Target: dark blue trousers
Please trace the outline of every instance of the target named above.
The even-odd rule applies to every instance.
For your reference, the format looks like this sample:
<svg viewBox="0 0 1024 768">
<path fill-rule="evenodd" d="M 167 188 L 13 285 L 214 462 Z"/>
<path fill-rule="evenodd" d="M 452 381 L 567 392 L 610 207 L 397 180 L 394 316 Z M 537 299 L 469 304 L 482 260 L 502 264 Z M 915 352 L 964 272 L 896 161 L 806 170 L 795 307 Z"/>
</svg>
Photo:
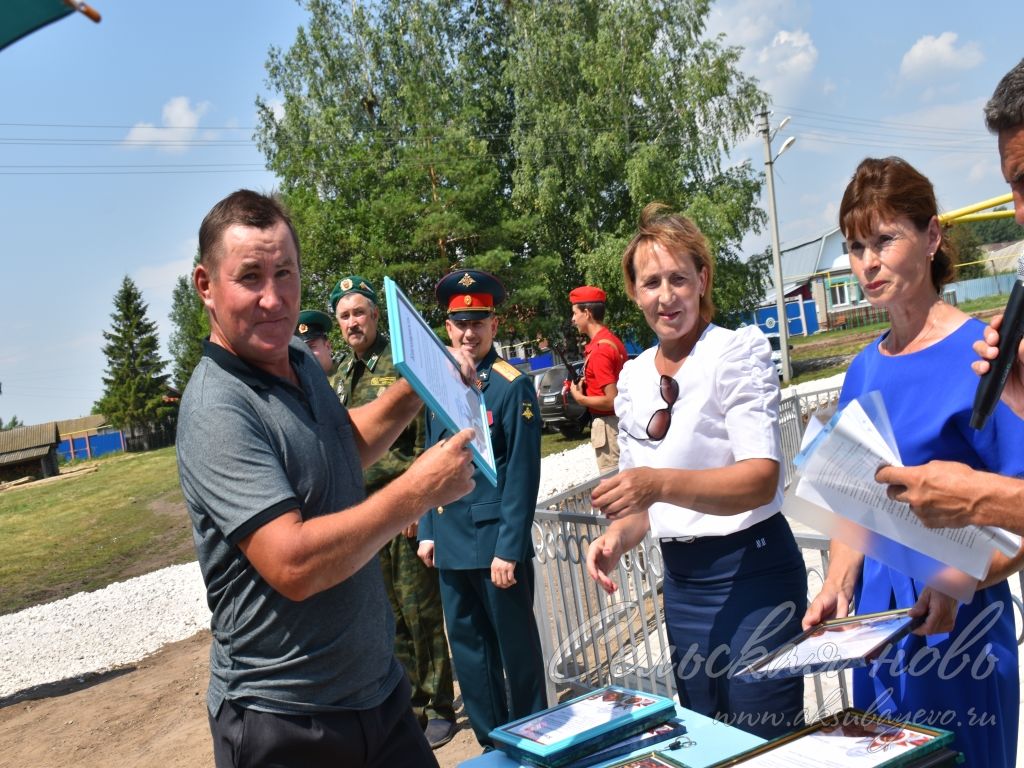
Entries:
<svg viewBox="0 0 1024 768">
<path fill-rule="evenodd" d="M 516 584 L 508 589 L 497 589 L 490 580 L 490 569 L 439 570 L 442 599 L 453 663 L 466 714 L 481 746 L 493 746 L 488 734 L 494 728 L 546 708 L 544 666 L 538 630 L 533 612 L 533 565 L 531 561 L 517 564 L 515 571 Z M 506 675 L 509 693 L 506 697 Z"/>
<path fill-rule="evenodd" d="M 699 538 L 688 544 L 663 540 L 661 546 L 665 567 L 663 594 L 667 627 L 681 705 L 767 739 L 785 734 L 801 724 L 803 713 L 803 677 L 753 682 L 733 677 L 741 668 L 799 634 L 807 602 L 805 566 L 785 517 L 779 514 L 734 535 Z"/>
</svg>

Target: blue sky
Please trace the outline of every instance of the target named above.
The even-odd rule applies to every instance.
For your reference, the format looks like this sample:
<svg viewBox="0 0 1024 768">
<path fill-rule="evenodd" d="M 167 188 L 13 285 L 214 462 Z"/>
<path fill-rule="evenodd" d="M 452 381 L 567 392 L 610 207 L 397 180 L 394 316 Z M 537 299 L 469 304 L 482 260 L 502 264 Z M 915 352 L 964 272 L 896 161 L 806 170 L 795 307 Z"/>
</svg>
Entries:
<svg viewBox="0 0 1024 768">
<path fill-rule="evenodd" d="M 93 0 L 104 19 L 98 26 L 76 15 L 45 28 L 0 52 L 0 207 L 5 233 L 0 272 L 0 419 L 17 415 L 25 424 L 85 415 L 102 392 L 102 331 L 109 328 L 113 297 L 126 273 L 138 284 L 166 345 L 171 292 L 176 277 L 189 271 L 200 220 L 215 200 L 242 186 L 270 190 L 275 183 L 251 139 L 257 94 L 266 94 L 264 64 L 269 45 L 288 46 L 306 14 L 291 0 L 181 0 L 173 4 L 119 0 Z M 961 2 L 811 2 L 807 0 L 728 0 L 714 5 L 711 28 L 746 49 L 741 63 L 773 95 L 776 123 L 787 114 L 793 119 L 775 141 L 794 135 L 798 141 L 776 164 L 776 195 L 783 243 L 809 239 L 834 226 L 840 195 L 857 162 L 866 155 L 902 154 L 934 180 L 942 208 L 950 209 L 1005 192 L 993 139 L 983 128 L 980 110 L 999 78 L 1024 55 L 1018 33 L 1024 26 L 1024 5 L 1017 3 L 971 15 Z M 754 135 L 734 155 L 763 165 L 763 143 Z M 748 238 L 747 248 L 761 251 L 769 241 L 766 233 Z"/>
</svg>

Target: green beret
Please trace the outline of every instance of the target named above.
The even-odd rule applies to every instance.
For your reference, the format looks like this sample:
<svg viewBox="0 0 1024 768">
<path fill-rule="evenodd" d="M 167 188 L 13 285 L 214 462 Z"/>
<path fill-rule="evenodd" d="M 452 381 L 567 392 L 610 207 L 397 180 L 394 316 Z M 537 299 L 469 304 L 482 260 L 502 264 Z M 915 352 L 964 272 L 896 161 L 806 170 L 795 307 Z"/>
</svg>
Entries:
<svg viewBox="0 0 1024 768">
<path fill-rule="evenodd" d="M 303 310 L 299 315 L 295 335 L 307 342 L 315 338 L 326 337 L 330 331 L 333 324 L 332 318 L 327 314 L 318 310 Z"/>
<path fill-rule="evenodd" d="M 338 301 L 343 297 L 352 293 L 357 293 L 366 297 L 376 306 L 378 302 L 377 294 L 371 286 L 369 282 L 359 275 L 350 275 L 338 281 L 331 293 L 329 299 L 331 311 L 335 312 Z"/>
</svg>

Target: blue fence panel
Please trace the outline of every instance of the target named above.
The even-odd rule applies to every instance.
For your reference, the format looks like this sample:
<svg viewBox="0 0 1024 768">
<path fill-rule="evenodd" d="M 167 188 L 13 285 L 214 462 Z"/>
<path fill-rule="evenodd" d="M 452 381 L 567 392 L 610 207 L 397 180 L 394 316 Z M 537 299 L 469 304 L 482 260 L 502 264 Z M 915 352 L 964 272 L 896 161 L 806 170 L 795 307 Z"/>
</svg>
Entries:
<svg viewBox="0 0 1024 768">
<path fill-rule="evenodd" d="M 957 303 L 1001 294 L 1008 295 L 1012 289 L 1016 277 L 1015 273 L 1004 273 L 996 275 L 992 275 L 951 283 L 944 286 L 944 292 L 955 290 Z"/>
<path fill-rule="evenodd" d="M 116 431 L 85 437 L 77 437 L 72 441 L 65 439 L 58 444 L 57 451 L 62 462 L 68 462 L 72 460 L 84 460 L 90 458 L 96 458 L 111 453 L 123 450 L 120 431 Z"/>
<path fill-rule="evenodd" d="M 122 441 L 120 432 L 111 432 L 93 436 L 91 439 L 91 449 L 93 458 L 122 450 Z"/>
</svg>

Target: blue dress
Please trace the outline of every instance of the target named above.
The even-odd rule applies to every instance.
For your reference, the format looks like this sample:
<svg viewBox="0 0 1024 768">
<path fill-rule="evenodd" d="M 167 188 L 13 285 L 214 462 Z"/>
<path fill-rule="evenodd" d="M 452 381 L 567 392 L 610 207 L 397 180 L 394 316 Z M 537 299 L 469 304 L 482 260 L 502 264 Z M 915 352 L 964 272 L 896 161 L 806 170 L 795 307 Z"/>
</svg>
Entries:
<svg viewBox="0 0 1024 768">
<path fill-rule="evenodd" d="M 1010 591 L 1006 580 L 977 592 L 970 604 L 959 606 L 954 629 L 949 635 L 909 636 L 900 643 L 901 663 L 883 665 L 876 675 L 862 669 L 854 672 L 854 700 L 857 707 L 956 732 L 955 748 L 965 753 L 966 765 L 990 768 L 1015 765 L 1019 703 L 1018 656 Z M 970 345 L 982 336 L 983 323 L 972 319 L 941 341 L 921 351 L 894 357 L 879 353 L 880 338 L 861 352 L 849 367 L 842 391 L 840 405 L 872 390 L 881 391 L 904 465 L 911 466 L 938 459 L 961 462 L 974 468 L 1015 476 L 1024 475 L 1024 423 L 1001 403 L 982 431 L 971 429 L 969 421 L 978 380 L 969 365 L 976 357 Z M 867 557 L 855 601 L 858 614 L 912 606 L 926 585 Z"/>
</svg>

